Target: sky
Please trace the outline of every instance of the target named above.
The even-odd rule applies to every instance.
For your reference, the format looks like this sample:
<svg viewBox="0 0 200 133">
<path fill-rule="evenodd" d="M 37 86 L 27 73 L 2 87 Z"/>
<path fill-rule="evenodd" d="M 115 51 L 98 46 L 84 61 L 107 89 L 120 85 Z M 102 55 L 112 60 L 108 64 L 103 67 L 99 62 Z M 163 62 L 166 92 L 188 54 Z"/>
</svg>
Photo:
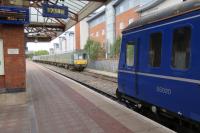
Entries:
<svg viewBox="0 0 200 133">
<path fill-rule="evenodd" d="M 49 51 L 50 48 L 53 48 L 53 44 L 49 42 L 50 43 L 43 43 L 37 42 L 39 43 L 27 43 L 28 51 L 32 51 L 45 50 Z"/>
<path fill-rule="evenodd" d="M 35 43 L 36 42 L 29 42 L 27 43 L 28 51 L 32 51 L 45 50 L 49 51 L 50 48 L 53 48 L 53 43 L 59 43 L 59 37 L 56 38 L 50 42 L 45 43 L 41 42 L 43 43 L 39 42 Z M 76 29 L 73 27 L 68 30 L 66 31 L 73 31 Z M 61 37 L 64 33 L 60 35 Z"/>
</svg>

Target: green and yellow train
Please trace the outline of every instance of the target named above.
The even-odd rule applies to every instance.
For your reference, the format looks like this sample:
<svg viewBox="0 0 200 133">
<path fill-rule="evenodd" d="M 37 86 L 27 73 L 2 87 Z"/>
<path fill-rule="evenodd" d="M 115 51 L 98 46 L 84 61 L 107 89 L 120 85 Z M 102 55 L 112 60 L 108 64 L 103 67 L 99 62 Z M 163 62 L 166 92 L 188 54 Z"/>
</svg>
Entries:
<svg viewBox="0 0 200 133">
<path fill-rule="evenodd" d="M 86 67 L 88 62 L 87 57 L 87 56 L 86 52 L 82 51 L 78 50 L 80 51 L 68 52 L 60 54 L 46 55 L 39 56 L 35 56 L 33 57 L 33 61 L 43 63 L 45 63 L 58 66 L 60 67 L 64 67 L 68 69 L 78 70 L 79 71 L 83 71 Z"/>
</svg>

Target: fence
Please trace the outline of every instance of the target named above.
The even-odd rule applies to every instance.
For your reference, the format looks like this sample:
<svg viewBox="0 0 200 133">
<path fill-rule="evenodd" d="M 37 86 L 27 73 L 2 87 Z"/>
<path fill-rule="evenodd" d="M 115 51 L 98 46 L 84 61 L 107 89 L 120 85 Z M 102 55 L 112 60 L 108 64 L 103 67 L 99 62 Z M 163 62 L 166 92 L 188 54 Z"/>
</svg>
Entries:
<svg viewBox="0 0 200 133">
<path fill-rule="evenodd" d="M 117 72 L 118 66 L 118 62 L 120 61 L 116 60 L 100 60 L 96 61 L 90 61 L 88 65 L 88 68 L 93 69 L 105 71 L 112 72 Z"/>
</svg>

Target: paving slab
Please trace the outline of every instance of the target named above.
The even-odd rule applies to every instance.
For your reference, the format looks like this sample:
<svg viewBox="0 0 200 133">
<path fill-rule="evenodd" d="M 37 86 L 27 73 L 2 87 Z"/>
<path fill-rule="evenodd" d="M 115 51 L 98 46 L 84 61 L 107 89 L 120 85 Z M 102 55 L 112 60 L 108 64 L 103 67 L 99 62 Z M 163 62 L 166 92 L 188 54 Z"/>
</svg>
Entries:
<svg viewBox="0 0 200 133">
<path fill-rule="evenodd" d="M 31 128 L 32 128 L 31 124 L 30 113 L 29 109 L 28 104 L 25 104 L 21 105 L 9 106 L 1 105 L 0 108 L 0 133 L 31 133 Z"/>
</svg>

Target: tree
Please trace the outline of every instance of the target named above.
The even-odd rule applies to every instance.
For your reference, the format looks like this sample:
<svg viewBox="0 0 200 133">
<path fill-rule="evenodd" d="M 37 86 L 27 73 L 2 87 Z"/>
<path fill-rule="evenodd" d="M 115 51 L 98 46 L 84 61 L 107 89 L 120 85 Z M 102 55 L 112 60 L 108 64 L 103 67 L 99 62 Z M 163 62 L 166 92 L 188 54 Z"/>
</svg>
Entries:
<svg viewBox="0 0 200 133">
<path fill-rule="evenodd" d="M 121 42 L 121 37 L 118 37 L 113 44 L 112 46 L 111 44 L 111 57 L 114 58 L 118 58 L 119 57 Z"/>
<path fill-rule="evenodd" d="M 44 55 L 48 55 L 50 53 L 46 50 L 39 50 L 34 52 L 34 56 Z"/>
<path fill-rule="evenodd" d="M 88 39 L 86 44 L 84 48 L 84 49 L 88 54 L 90 59 L 92 60 L 96 60 L 100 57 L 104 56 L 104 51 L 101 47 L 101 44 L 98 42 L 91 39 Z"/>
</svg>

